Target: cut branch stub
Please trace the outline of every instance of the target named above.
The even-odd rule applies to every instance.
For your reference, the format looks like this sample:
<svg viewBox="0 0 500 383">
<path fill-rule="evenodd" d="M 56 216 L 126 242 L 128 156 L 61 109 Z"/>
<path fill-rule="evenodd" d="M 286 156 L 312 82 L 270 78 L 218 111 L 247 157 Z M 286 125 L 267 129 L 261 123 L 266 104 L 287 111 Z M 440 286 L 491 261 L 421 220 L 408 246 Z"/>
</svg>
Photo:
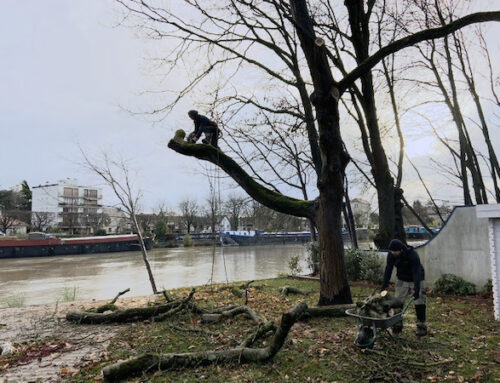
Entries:
<svg viewBox="0 0 500 383">
<path fill-rule="evenodd" d="M 318 38 L 315 39 L 315 44 L 318 46 L 323 46 L 325 43 L 324 39 L 318 37 Z"/>
<path fill-rule="evenodd" d="M 194 144 L 186 142 L 184 139 L 186 135 L 183 130 L 177 130 L 174 138 L 169 141 L 168 147 L 181 154 L 193 157 L 213 163 L 222 169 L 232 178 L 254 199 L 265 206 L 282 213 L 315 220 L 315 205 L 313 201 L 309 201 L 292 198 L 276 192 L 265 187 L 257 182 L 239 165 L 231 158 L 222 152 L 222 150 L 211 145 L 203 144 Z"/>
</svg>

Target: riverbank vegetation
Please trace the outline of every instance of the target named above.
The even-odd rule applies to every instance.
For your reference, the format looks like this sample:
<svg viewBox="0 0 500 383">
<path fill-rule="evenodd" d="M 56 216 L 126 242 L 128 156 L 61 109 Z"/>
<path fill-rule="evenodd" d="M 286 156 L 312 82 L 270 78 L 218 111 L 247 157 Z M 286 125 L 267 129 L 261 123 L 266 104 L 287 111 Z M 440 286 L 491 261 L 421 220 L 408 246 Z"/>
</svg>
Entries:
<svg viewBox="0 0 500 383">
<path fill-rule="evenodd" d="M 362 350 L 353 345 L 357 330 L 355 322 L 349 318 L 314 317 L 296 322 L 292 327 L 282 347 L 272 360 L 262 363 L 242 363 L 244 359 L 236 358 L 228 362 L 216 362 L 204 367 L 197 364 L 161 372 L 156 364 L 128 381 L 173 382 L 223 381 L 248 382 L 347 382 L 356 381 L 419 382 L 423 381 L 492 382 L 500 380 L 499 365 L 500 361 L 498 325 L 493 319 L 491 298 L 476 297 L 430 296 L 428 306 L 429 336 L 422 338 L 415 337 L 414 312 L 410 309 L 405 318 L 405 326 L 401 335 L 396 340 L 384 333 L 380 334 L 373 350 Z M 161 321 L 148 320 L 123 325 L 99 359 L 83 363 L 68 381 L 77 382 L 93 382 L 102 380 L 102 370 L 119 361 L 144 355 L 163 355 L 171 353 L 220 352 L 236 348 L 256 331 L 255 320 L 242 315 L 225 317 L 216 321 L 204 321 L 201 315 L 188 309 Z M 304 302 L 312 308 L 318 300 L 319 282 L 280 278 L 254 282 L 241 297 L 236 296 L 226 285 L 198 287 L 190 302 L 207 310 L 247 303 L 248 307 L 262 318 L 279 326 L 282 314 Z M 361 301 L 373 292 L 373 285 L 355 283 L 353 287 L 354 301 Z M 313 293 L 306 295 L 284 295 L 278 290 L 285 285 Z M 189 295 L 188 288 L 169 292 L 170 299 L 185 300 Z M 264 349 L 272 342 L 272 337 L 258 338 L 252 347 Z M 163 297 L 157 304 L 166 304 Z M 238 283 L 232 288 L 241 289 Z"/>
</svg>

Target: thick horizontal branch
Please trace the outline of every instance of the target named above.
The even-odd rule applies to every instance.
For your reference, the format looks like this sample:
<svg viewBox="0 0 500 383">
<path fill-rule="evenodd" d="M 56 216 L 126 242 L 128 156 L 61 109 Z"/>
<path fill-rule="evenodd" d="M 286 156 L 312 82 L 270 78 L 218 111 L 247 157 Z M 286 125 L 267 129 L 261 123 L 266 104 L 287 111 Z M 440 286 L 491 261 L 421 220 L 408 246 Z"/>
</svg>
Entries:
<svg viewBox="0 0 500 383">
<path fill-rule="evenodd" d="M 168 147 L 181 154 L 193 157 L 213 163 L 222 169 L 242 187 L 247 192 L 249 196 L 265 206 L 282 213 L 300 217 L 305 217 L 314 220 L 315 216 L 314 202 L 310 201 L 301 200 L 286 196 L 271 190 L 263 186 L 257 182 L 239 165 L 231 158 L 225 154 L 219 149 L 207 144 L 192 144 L 185 141 L 185 132 L 182 130 L 178 130 L 174 138 L 169 141 Z"/>
<path fill-rule="evenodd" d="M 235 308 L 218 313 L 210 313 L 202 314 L 202 323 L 217 323 L 227 318 L 233 318 L 239 315 L 243 314 L 252 320 L 257 324 L 263 323 L 267 321 L 261 317 L 256 312 L 247 306 L 243 305 L 244 306 L 239 306 Z"/>
<path fill-rule="evenodd" d="M 403 49 L 417 44 L 423 41 L 435 39 L 444 37 L 459 29 L 471 24 L 490 21 L 500 21 L 500 10 L 493 12 L 481 12 L 468 15 L 441 27 L 424 30 L 397 40 L 390 44 L 382 48 L 362 62 L 339 82 L 337 87 L 341 94 L 347 89 L 359 78 L 369 71 L 382 60 L 391 54 Z"/>
<path fill-rule="evenodd" d="M 122 323 L 139 321 L 149 319 L 153 317 L 169 311 L 179 306 L 182 302 L 181 301 L 177 301 L 158 306 L 134 308 L 125 310 L 116 311 L 108 314 L 87 312 L 79 312 L 73 311 L 66 314 L 66 320 L 82 324 L 93 324 L 116 323 Z"/>
<path fill-rule="evenodd" d="M 167 317 L 169 316 L 165 314 L 171 311 L 177 312 L 177 308 L 187 306 L 191 311 L 190 302 L 193 297 L 195 290 L 193 289 L 186 299 L 182 300 L 174 301 L 162 305 L 147 307 L 141 307 L 115 311 L 111 313 L 87 312 L 71 311 L 66 314 L 66 320 L 80 324 L 94 324 L 117 323 L 124 323 L 140 321 L 158 317 L 158 318 Z"/>
<path fill-rule="evenodd" d="M 309 307 L 303 318 L 312 317 L 332 317 L 330 318 L 344 317 L 346 316 L 345 312 L 347 309 L 351 309 L 356 308 L 356 304 L 346 304 L 342 305 L 326 306 L 321 306 Z"/>
</svg>

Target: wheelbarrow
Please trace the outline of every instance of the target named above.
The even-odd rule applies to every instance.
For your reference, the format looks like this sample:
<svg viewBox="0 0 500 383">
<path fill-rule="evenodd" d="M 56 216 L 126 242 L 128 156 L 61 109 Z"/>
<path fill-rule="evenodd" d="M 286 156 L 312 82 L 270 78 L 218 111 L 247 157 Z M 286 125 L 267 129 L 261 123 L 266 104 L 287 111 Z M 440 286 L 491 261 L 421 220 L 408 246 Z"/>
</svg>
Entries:
<svg viewBox="0 0 500 383">
<path fill-rule="evenodd" d="M 368 317 L 360 315 L 355 312 L 356 309 L 349 309 L 345 311 L 346 314 L 357 319 L 358 327 L 358 334 L 355 341 L 355 345 L 361 348 L 372 348 L 375 342 L 377 335 L 377 329 L 384 330 L 389 328 L 401 321 L 403 316 L 415 298 L 411 297 L 407 304 L 404 307 L 402 311 L 392 316 L 385 318 L 380 318 Z"/>
</svg>

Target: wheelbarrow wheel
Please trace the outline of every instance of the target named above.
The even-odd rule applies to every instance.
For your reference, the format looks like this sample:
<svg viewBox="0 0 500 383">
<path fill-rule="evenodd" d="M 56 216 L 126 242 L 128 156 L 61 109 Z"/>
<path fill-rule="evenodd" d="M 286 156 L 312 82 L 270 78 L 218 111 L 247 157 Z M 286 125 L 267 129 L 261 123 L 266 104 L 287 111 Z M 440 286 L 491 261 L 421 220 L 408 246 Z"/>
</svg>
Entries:
<svg viewBox="0 0 500 383">
<path fill-rule="evenodd" d="M 375 329 L 372 327 L 367 326 L 363 326 L 359 328 L 357 336 L 355 341 L 355 345 L 361 348 L 365 348 L 372 349 L 374 345 L 376 336 Z"/>
<path fill-rule="evenodd" d="M 397 335 L 398 335 L 402 332 L 403 328 L 403 320 L 399 321 L 392 326 L 392 334 Z"/>
</svg>

